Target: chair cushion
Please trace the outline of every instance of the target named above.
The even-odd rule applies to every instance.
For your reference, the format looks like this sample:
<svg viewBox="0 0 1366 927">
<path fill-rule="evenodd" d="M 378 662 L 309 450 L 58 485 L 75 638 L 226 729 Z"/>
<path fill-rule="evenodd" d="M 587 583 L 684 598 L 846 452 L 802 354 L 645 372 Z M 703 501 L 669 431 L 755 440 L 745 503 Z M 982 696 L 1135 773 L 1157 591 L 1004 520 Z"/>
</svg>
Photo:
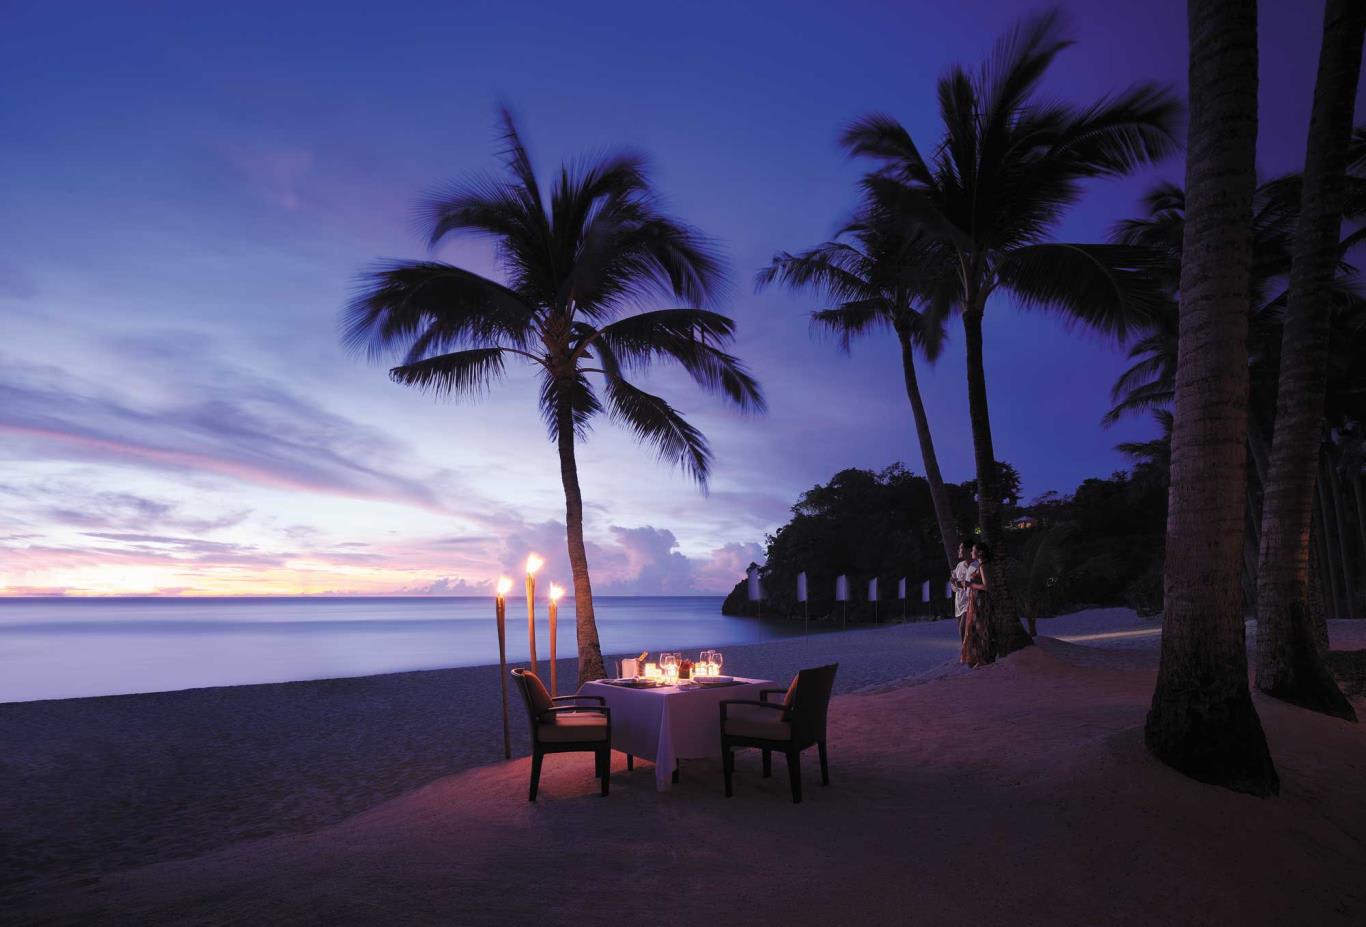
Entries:
<svg viewBox="0 0 1366 927">
<path fill-rule="evenodd" d="M 553 714 L 553 720 L 537 724 L 539 741 L 546 743 L 556 743 L 606 740 L 608 736 L 608 725 L 606 716 L 592 712 Z"/>
<path fill-rule="evenodd" d="M 724 733 L 729 735 L 774 740 L 790 740 L 792 735 L 790 722 L 782 720 L 783 712 L 773 709 L 762 709 L 751 706 L 730 706 L 728 710 Z"/>
<path fill-rule="evenodd" d="M 522 677 L 526 684 L 526 692 L 531 702 L 532 711 L 538 715 L 554 706 L 550 694 L 541 681 L 534 673 L 526 672 Z"/>
</svg>

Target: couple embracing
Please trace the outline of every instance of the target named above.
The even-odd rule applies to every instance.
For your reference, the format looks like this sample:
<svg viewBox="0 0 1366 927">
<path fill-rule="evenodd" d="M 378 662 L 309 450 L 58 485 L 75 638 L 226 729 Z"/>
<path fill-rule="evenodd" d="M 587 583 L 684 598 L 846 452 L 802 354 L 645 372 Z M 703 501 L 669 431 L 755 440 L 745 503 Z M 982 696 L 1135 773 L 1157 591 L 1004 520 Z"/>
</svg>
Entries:
<svg viewBox="0 0 1366 927">
<path fill-rule="evenodd" d="M 960 661 L 973 668 L 993 662 L 994 656 L 991 635 L 988 564 L 990 560 L 990 551 L 985 543 L 977 542 L 970 547 L 965 543 L 960 544 L 958 550 L 959 561 L 951 574 L 951 585 L 954 591 L 955 610 L 962 646 Z"/>
</svg>

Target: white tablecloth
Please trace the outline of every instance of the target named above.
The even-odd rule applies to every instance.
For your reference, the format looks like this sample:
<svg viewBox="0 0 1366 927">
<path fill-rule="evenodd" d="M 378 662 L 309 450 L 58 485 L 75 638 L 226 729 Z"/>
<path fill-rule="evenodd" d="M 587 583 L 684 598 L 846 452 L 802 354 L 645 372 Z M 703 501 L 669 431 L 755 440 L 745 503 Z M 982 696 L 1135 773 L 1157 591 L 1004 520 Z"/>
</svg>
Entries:
<svg viewBox="0 0 1366 927">
<path fill-rule="evenodd" d="M 737 677 L 738 685 L 705 687 L 694 685 L 640 689 L 589 682 L 580 689 L 579 694 L 602 696 L 611 710 L 612 749 L 654 760 L 657 789 L 663 791 L 670 789 L 674 767 L 677 759 L 720 758 L 719 702 L 730 699 L 758 700 L 760 689 L 774 686 L 770 681 Z"/>
</svg>

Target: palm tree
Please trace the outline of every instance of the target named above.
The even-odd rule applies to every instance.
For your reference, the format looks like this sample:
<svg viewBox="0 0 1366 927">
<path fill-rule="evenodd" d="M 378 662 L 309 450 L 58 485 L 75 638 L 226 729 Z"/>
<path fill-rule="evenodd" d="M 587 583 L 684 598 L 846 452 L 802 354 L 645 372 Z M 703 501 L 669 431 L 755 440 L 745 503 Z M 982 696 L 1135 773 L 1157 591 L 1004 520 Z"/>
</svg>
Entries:
<svg viewBox="0 0 1366 927">
<path fill-rule="evenodd" d="M 1255 0 L 1188 0 L 1190 108 L 1186 176 L 1187 202 L 1179 297 L 1180 315 L 1164 575 L 1164 615 L 1159 674 L 1145 728 L 1145 744 L 1158 759 L 1193 778 L 1257 794 L 1275 793 L 1278 780 L 1248 686 L 1240 578 L 1245 511 L 1248 398 L 1248 316 L 1251 303 L 1252 223 L 1257 127 L 1257 24 Z"/>
<path fill-rule="evenodd" d="M 1166 90 L 1146 84 L 1082 107 L 1034 99 L 1049 64 L 1071 43 L 1062 36 L 1056 12 L 1025 20 L 1001 40 L 977 76 L 955 66 L 937 83 L 943 138 L 927 160 L 900 123 L 883 114 L 866 115 L 847 128 L 841 141 L 852 154 L 873 158 L 880 167 L 863 180 L 869 208 L 895 218 L 925 237 L 940 254 L 944 270 L 923 293 L 930 315 L 960 312 L 964 326 L 969 407 L 977 474 L 979 530 L 1002 550 L 995 452 L 990 424 L 983 356 L 983 317 L 993 293 L 1006 289 L 1023 305 L 1049 310 L 1119 336 L 1150 310 L 1150 251 L 1113 244 L 1061 244 L 1046 240 L 1068 207 L 1079 198 L 1084 180 L 1121 175 L 1167 154 L 1175 145 L 1172 128 L 1179 106 Z M 1009 652 L 1028 643 L 999 570 L 993 581 L 998 652 Z"/>
<path fill-rule="evenodd" d="M 1262 519 L 1262 495 L 1269 473 L 1285 317 L 1289 298 L 1292 247 L 1299 219 L 1304 177 L 1294 173 L 1262 183 L 1254 193 L 1252 227 L 1252 302 L 1249 333 L 1250 414 L 1248 431 L 1249 475 L 1245 582 L 1252 584 L 1246 601 L 1255 602 Z M 1361 398 L 1366 392 L 1360 373 L 1361 332 L 1366 326 L 1366 303 L 1358 289 L 1357 271 L 1347 258 L 1366 238 L 1360 228 L 1341 238 L 1328 298 L 1330 335 L 1324 364 L 1326 429 L 1322 431 L 1320 489 L 1313 497 L 1314 545 L 1309 562 L 1309 584 L 1328 592 L 1326 604 L 1332 614 L 1350 614 L 1348 579 L 1356 567 L 1350 544 L 1342 544 L 1339 526 L 1348 513 L 1335 511 L 1330 477 L 1345 437 L 1366 415 Z M 1108 426 L 1127 414 L 1170 407 L 1173 395 L 1177 362 L 1178 295 L 1186 196 L 1179 186 L 1163 183 L 1146 194 L 1144 216 L 1119 223 L 1113 239 L 1120 243 L 1148 247 L 1161 255 L 1165 267 L 1160 273 L 1171 303 L 1149 323 L 1128 351 L 1132 364 L 1111 387 L 1114 405 L 1102 421 Z M 1341 206 L 1342 220 L 1357 225 L 1366 213 L 1366 130 L 1355 128 L 1347 144 L 1348 164 Z M 1311 598 L 1311 615 L 1321 615 L 1320 604 Z M 1315 624 L 1316 638 L 1322 639 L 1322 624 Z"/>
<path fill-rule="evenodd" d="M 880 225 L 865 216 L 848 224 L 836 238 L 798 255 L 782 252 L 758 276 L 759 289 L 777 282 L 795 289 L 813 289 L 835 302 L 833 306 L 812 312 L 812 322 L 837 335 L 846 352 L 854 338 L 883 327 L 896 333 L 901 352 L 905 390 L 911 406 L 925 472 L 948 567 L 951 571 L 957 560 L 959 536 L 939 466 L 917 376 L 915 353 L 919 348 L 933 362 L 943 338 L 943 318 L 931 323 L 916 307 L 916 295 L 922 288 L 923 270 L 916 266 L 925 255 L 915 239 L 903 235 L 899 226 Z"/>
<path fill-rule="evenodd" d="M 1322 436 L 1328 375 L 1330 311 L 1340 250 L 1340 229 L 1346 193 L 1349 140 L 1366 27 L 1366 6 L 1356 0 L 1327 0 L 1302 190 L 1302 203 L 1294 243 L 1289 298 L 1284 318 L 1273 442 L 1264 496 L 1257 592 L 1257 686 L 1271 696 L 1337 717 L 1355 720 L 1355 712 L 1327 670 L 1315 638 L 1308 605 L 1309 543 Z M 1337 502 L 1339 536 L 1345 535 L 1341 503 Z M 1340 498 L 1335 471 L 1330 487 L 1335 502 Z"/>
<path fill-rule="evenodd" d="M 733 320 L 700 307 L 713 302 L 723 284 L 723 269 L 711 243 L 696 231 L 661 212 L 640 154 L 620 153 L 563 167 L 544 192 L 510 114 L 502 113 L 505 177 L 477 177 L 427 202 L 425 213 L 431 246 L 459 233 L 493 239 L 505 283 L 439 261 L 399 261 L 366 273 L 361 291 L 343 313 L 343 341 L 375 358 L 398 354 L 403 360 L 389 372 L 394 381 L 445 396 L 476 396 L 502 377 L 507 360 L 523 359 L 540 375 L 539 406 L 550 437 L 557 447 L 566 505 L 567 548 L 574 581 L 580 681 L 604 676 L 583 533 L 583 504 L 574 449 L 602 411 L 682 467 L 705 489 L 712 457 L 703 435 L 663 399 L 632 384 L 626 375 L 657 361 L 675 362 L 699 385 L 746 410 L 763 410 L 761 390 L 736 357 L 722 349 L 733 340 Z M 651 297 L 676 300 L 690 307 L 624 314 Z"/>
</svg>

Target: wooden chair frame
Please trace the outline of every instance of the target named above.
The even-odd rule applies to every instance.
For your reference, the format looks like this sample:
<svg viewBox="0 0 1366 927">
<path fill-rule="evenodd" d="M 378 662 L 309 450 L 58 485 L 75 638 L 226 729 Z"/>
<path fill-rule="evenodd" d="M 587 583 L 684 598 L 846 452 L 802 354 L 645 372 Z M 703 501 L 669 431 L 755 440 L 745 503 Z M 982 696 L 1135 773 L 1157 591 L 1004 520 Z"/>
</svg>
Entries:
<svg viewBox="0 0 1366 927">
<path fill-rule="evenodd" d="M 524 677 L 537 675 L 528 670 L 517 667 L 511 671 L 521 692 L 528 715 L 532 752 L 532 760 L 528 801 L 536 801 L 543 757 L 551 753 L 592 752 L 595 756 L 595 774 L 601 781 L 601 795 L 605 797 L 609 795 L 611 739 L 611 723 L 610 710 L 601 696 L 575 695 L 552 697 L 551 702 L 596 702 L 596 705 L 557 705 L 538 713 L 534 709 L 528 685 Z M 602 714 L 607 720 L 606 738 L 600 740 L 553 742 L 542 742 L 539 737 L 539 725 L 552 714 L 592 712 Z"/>
<path fill-rule="evenodd" d="M 758 700 L 725 700 L 720 703 L 720 725 L 725 793 L 727 799 L 733 795 L 734 748 L 756 748 L 762 751 L 763 777 L 771 777 L 772 752 L 782 752 L 786 758 L 793 804 L 802 801 L 802 783 L 800 765 L 800 752 L 814 745 L 818 748 L 822 786 L 829 786 L 828 761 L 826 743 L 826 724 L 828 708 L 838 664 L 803 670 L 798 673 L 792 707 L 768 701 L 768 696 L 773 694 L 786 695 L 787 689 L 762 689 Z M 729 706 L 746 706 L 781 712 L 781 720 L 790 723 L 791 737 L 784 740 L 729 734 L 725 731 Z"/>
</svg>

